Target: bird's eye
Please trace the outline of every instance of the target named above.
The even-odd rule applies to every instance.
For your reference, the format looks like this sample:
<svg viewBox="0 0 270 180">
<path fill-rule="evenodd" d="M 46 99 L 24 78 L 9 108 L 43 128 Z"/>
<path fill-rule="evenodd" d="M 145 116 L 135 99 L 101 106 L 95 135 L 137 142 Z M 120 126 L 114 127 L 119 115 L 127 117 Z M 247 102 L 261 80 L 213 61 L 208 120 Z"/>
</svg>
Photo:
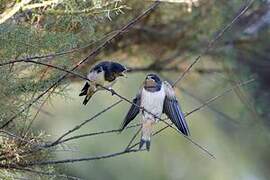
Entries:
<svg viewBox="0 0 270 180">
<path fill-rule="evenodd" d="M 98 68 L 97 73 L 99 73 L 103 70 L 99 69 Z"/>
</svg>

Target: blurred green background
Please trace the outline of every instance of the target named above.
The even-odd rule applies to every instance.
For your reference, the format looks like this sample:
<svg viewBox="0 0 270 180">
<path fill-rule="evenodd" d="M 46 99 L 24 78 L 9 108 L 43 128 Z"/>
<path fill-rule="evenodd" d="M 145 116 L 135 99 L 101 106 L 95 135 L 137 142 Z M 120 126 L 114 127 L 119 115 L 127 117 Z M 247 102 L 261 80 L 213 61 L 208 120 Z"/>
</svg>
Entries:
<svg viewBox="0 0 270 180">
<path fill-rule="evenodd" d="M 52 171 L 84 179 L 114 179 L 119 180 L 134 179 L 154 179 L 167 180 L 190 179 L 229 180 L 260 180 L 269 179 L 270 117 L 269 109 L 270 101 L 269 87 L 270 83 L 270 46 L 269 42 L 270 2 L 266 0 L 256 0 L 249 8 L 222 36 L 210 51 L 204 54 L 199 61 L 175 88 L 176 94 L 183 111 L 187 113 L 240 82 L 255 78 L 254 82 L 244 86 L 240 86 L 187 117 L 192 139 L 212 153 L 216 158 L 212 158 L 196 146 L 170 128 L 152 139 L 150 152 L 137 152 L 100 160 L 60 164 L 50 167 L 31 166 L 34 170 Z M 225 26 L 246 7 L 250 1 L 240 0 L 230 1 L 220 0 L 176 1 L 172 3 L 164 1 L 150 14 L 142 19 L 129 30 L 110 42 L 97 56 L 90 58 L 75 71 L 86 76 L 90 67 L 102 60 L 117 60 L 131 69 L 127 79 L 120 79 L 114 87 L 117 92 L 131 100 L 137 93 L 146 75 L 151 72 L 157 73 L 165 80 L 172 82 L 198 57 Z M 75 65 L 132 19 L 143 12 L 153 2 L 138 0 L 117 0 L 109 1 L 103 0 L 81 1 L 75 0 L 61 1 L 39 8 L 31 8 L 27 5 L 47 2 L 42 0 L 32 0 L 0 25 L 0 64 L 18 59 L 49 54 L 54 55 L 44 58 L 39 58 L 35 60 L 69 69 Z M 70 75 L 53 89 L 16 117 L 5 130 L 27 140 L 38 139 L 37 143 L 54 140 L 61 135 L 118 100 L 118 98 L 105 91 L 96 93 L 86 106 L 82 105 L 83 98 L 78 96 L 84 83 L 81 79 Z M 64 73 L 44 66 L 26 63 L 12 64 L 0 67 L 0 120 L 1 126 L 57 81 Z M 21 141 L 14 141 L 13 137 L 6 137 L 0 131 L 0 166 L 12 162 L 16 165 L 34 160 L 63 159 L 99 156 L 122 151 L 138 128 L 132 128 L 120 133 L 110 133 L 73 140 L 47 152 L 47 157 L 36 153 L 32 156 L 22 156 L 25 147 Z M 118 129 L 130 106 L 127 102 L 122 102 L 117 106 L 85 125 L 70 136 L 109 130 Z M 0 178 L 9 179 L 20 177 L 31 179 L 60 179 L 60 177 L 37 175 L 9 169 L 0 169 Z M 19 1 L 1 0 L 0 5 L 0 21 Z M 10 159 L 5 157 L 6 150 L 18 153 L 19 161 L 12 155 Z M 164 126 L 161 122 L 155 126 L 155 131 Z M 73 51 L 60 56 L 54 53 Z M 133 123 L 139 123 L 142 117 L 138 116 Z M 4 146 L 9 144 L 12 148 Z"/>
<path fill-rule="evenodd" d="M 109 159 L 102 160 L 61 165 L 61 171 L 66 173 L 87 179 L 245 179 L 267 179 L 268 170 L 266 164 L 267 160 L 262 158 L 262 153 L 267 150 L 268 143 L 267 138 L 267 132 L 259 122 L 251 117 L 249 112 L 245 106 L 239 99 L 235 93 L 229 93 L 202 110 L 196 112 L 187 118 L 191 133 L 191 138 L 215 155 L 216 159 L 213 159 L 173 130 L 168 129 L 160 135 L 153 137 L 152 142 L 151 151 L 128 154 Z M 69 91 L 69 97 L 72 99 L 55 98 L 51 101 L 51 105 L 46 106 L 45 110 L 52 115 L 40 115 L 36 126 L 47 132 L 53 137 L 57 137 L 111 104 L 117 100 L 116 96 L 111 98 L 111 94 L 104 91 L 96 94 L 87 106 L 82 105 L 82 98 L 77 97 L 83 82 L 72 84 Z M 73 158 L 93 156 L 111 153 L 121 151 L 126 145 L 137 129 L 129 129 L 120 134 L 116 133 L 83 138 L 69 142 L 62 149 L 67 151 L 65 153 L 61 151 L 55 154 L 57 159 Z M 88 133 L 119 128 L 124 116 L 130 105 L 123 101 L 122 103 L 94 120 L 72 135 Z M 222 77 L 218 76 L 214 78 L 208 77 L 201 77 L 191 83 L 188 78 L 179 84 L 184 87 L 191 93 L 196 94 L 196 96 L 208 98 L 220 93 L 227 87 L 222 81 Z M 145 77 L 144 73 L 130 74 L 128 79 L 121 79 L 115 87 L 115 90 L 129 99 L 133 98 Z M 180 91 L 177 94 L 184 112 L 188 112 L 201 105 L 196 99 Z M 213 107 L 226 114 L 233 119 L 231 119 L 222 116 L 211 109 Z M 159 124 L 154 128 L 157 130 L 164 125 Z M 135 121 L 138 123 L 142 117 L 138 116 Z M 250 88 L 242 88 L 248 92 Z M 208 89 L 204 92 L 200 89 Z"/>
</svg>

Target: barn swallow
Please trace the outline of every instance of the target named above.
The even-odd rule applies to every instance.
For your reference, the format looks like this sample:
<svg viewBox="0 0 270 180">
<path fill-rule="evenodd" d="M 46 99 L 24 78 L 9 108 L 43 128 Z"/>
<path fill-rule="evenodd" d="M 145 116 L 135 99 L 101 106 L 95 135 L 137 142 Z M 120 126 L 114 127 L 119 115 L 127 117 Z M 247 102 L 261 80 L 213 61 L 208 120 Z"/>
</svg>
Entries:
<svg viewBox="0 0 270 180">
<path fill-rule="evenodd" d="M 107 88 L 112 88 L 112 87 L 115 83 L 118 77 L 122 76 L 126 77 L 125 73 L 128 69 L 126 67 L 119 63 L 111 61 L 104 61 L 97 64 L 92 68 L 90 70 L 87 76 L 87 78 L 90 80 L 85 83 L 85 84 L 80 93 L 79 96 L 85 96 L 85 98 L 83 102 L 84 105 L 86 105 L 95 92 L 102 89 L 99 85 L 103 86 Z"/>
<path fill-rule="evenodd" d="M 173 122 L 177 129 L 187 136 L 189 135 L 189 131 L 188 126 L 175 95 L 174 89 L 169 83 L 165 81 L 161 81 L 161 79 L 155 74 L 148 74 L 145 80 L 143 86 L 137 95 L 133 100 L 133 103 L 128 112 L 121 126 L 120 131 L 122 131 L 139 113 L 142 108 L 142 122 L 141 139 L 139 147 L 140 150 L 146 143 L 146 148 L 149 152 L 150 148 L 150 140 L 152 133 L 153 125 L 158 122 L 162 114 L 165 113 L 169 119 Z"/>
</svg>

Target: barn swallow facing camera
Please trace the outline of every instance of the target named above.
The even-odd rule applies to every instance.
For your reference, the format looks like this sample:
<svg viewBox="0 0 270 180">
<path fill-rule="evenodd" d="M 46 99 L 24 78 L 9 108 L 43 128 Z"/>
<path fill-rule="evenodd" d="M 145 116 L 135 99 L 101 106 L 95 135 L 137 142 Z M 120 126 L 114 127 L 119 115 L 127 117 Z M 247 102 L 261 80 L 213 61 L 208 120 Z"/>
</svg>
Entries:
<svg viewBox="0 0 270 180">
<path fill-rule="evenodd" d="M 119 63 L 110 61 L 104 61 L 99 63 L 92 68 L 91 68 L 89 73 L 86 77 L 90 80 L 86 82 L 79 95 L 80 96 L 86 96 L 83 102 L 85 106 L 96 91 L 103 89 L 97 85 L 101 85 L 107 88 L 111 88 L 114 84 L 115 83 L 117 78 L 121 76 L 126 76 L 125 73 L 127 70 L 127 68 Z"/>
<path fill-rule="evenodd" d="M 129 110 L 122 124 L 121 131 L 135 118 L 140 111 L 140 107 L 143 107 L 142 114 L 142 133 L 139 148 L 140 150 L 144 144 L 146 144 L 146 148 L 149 152 L 150 148 L 150 137 L 151 139 L 153 125 L 158 121 L 164 112 L 170 120 L 174 123 L 178 130 L 182 132 L 184 135 L 189 136 L 189 129 L 179 104 L 175 96 L 174 88 L 166 81 L 162 82 L 160 78 L 155 74 L 148 74 L 145 80 L 143 87 L 138 94 L 134 100 L 133 98 L 133 104 Z"/>
</svg>

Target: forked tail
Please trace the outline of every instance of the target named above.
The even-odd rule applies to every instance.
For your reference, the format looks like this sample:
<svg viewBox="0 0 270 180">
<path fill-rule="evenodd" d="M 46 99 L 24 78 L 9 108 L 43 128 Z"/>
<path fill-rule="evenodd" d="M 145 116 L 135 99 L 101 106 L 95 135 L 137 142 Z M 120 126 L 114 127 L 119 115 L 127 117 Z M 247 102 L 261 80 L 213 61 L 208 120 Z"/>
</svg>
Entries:
<svg viewBox="0 0 270 180">
<path fill-rule="evenodd" d="M 80 94 L 79 95 L 79 96 L 83 96 L 87 95 L 88 90 L 90 86 L 90 85 L 87 81 L 82 89 Z"/>
<path fill-rule="evenodd" d="M 143 122 L 142 127 L 142 133 L 141 140 L 139 145 L 139 149 L 141 149 L 142 148 L 144 144 L 146 144 L 146 148 L 148 152 L 150 149 L 150 141 L 152 133 L 153 126 L 154 122 L 152 121 L 145 121 L 147 122 Z"/>
<path fill-rule="evenodd" d="M 95 92 L 91 90 L 90 85 L 87 81 L 82 89 L 80 94 L 78 95 L 81 96 L 86 96 L 83 102 L 83 105 L 86 105 L 91 98 Z"/>
</svg>

